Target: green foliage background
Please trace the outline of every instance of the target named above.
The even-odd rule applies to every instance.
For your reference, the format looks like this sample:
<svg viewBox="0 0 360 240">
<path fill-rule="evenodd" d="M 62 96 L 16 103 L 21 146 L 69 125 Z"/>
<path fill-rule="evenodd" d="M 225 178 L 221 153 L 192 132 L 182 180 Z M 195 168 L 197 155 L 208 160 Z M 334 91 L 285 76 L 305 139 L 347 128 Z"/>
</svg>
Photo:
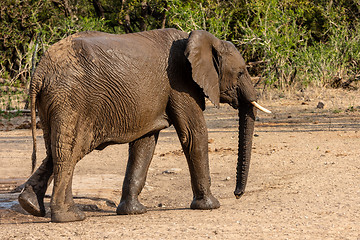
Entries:
<svg viewBox="0 0 360 240">
<path fill-rule="evenodd" d="M 253 76 L 260 77 L 260 82 L 268 86 L 279 88 L 295 87 L 302 88 L 309 86 L 332 86 L 335 79 L 351 79 L 359 82 L 360 66 L 360 0 L 237 0 L 233 1 L 217 0 L 146 0 L 4 0 L 0 0 L 0 86 L 4 91 L 0 92 L 3 98 L 7 93 L 3 87 L 19 87 L 26 88 L 35 64 L 50 45 L 63 38 L 78 31 L 94 30 L 120 34 L 166 27 L 172 27 L 186 31 L 197 29 L 207 30 L 221 39 L 232 41 L 239 49 L 250 66 L 249 70 Z"/>
</svg>

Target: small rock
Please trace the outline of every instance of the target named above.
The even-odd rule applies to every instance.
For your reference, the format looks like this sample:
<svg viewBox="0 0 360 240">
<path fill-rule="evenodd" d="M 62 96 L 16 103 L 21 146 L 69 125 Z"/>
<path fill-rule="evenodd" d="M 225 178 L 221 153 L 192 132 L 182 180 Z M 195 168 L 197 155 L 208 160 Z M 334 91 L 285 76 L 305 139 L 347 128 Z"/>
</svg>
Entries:
<svg viewBox="0 0 360 240">
<path fill-rule="evenodd" d="M 214 139 L 210 138 L 212 139 L 208 139 L 208 143 L 210 144 L 214 142 Z"/>
<path fill-rule="evenodd" d="M 167 170 L 166 170 L 161 173 L 166 174 L 175 174 L 180 172 L 181 171 L 183 170 L 179 168 L 172 168 Z"/>
<path fill-rule="evenodd" d="M 154 187 L 146 185 L 145 187 L 144 185 L 144 189 L 150 191 L 151 191 L 155 188 Z"/>
<path fill-rule="evenodd" d="M 16 127 L 16 129 L 30 129 L 31 127 L 31 123 L 28 121 L 24 121 L 23 123 Z"/>
<path fill-rule="evenodd" d="M 93 204 L 87 204 L 85 205 L 80 205 L 81 210 L 86 211 L 101 211 L 97 205 Z"/>
<path fill-rule="evenodd" d="M 259 135 L 258 134 L 254 134 L 254 137 L 259 137 Z"/>
<path fill-rule="evenodd" d="M 315 108 L 322 109 L 323 109 L 325 105 L 323 102 L 318 102 L 317 107 Z"/>
<path fill-rule="evenodd" d="M 114 201 L 108 200 L 106 200 L 106 205 L 110 207 L 115 207 L 113 208 L 117 207 Z"/>
<path fill-rule="evenodd" d="M 231 180 L 231 176 L 230 178 L 229 176 L 225 178 L 225 181 L 227 181 Z"/>
</svg>

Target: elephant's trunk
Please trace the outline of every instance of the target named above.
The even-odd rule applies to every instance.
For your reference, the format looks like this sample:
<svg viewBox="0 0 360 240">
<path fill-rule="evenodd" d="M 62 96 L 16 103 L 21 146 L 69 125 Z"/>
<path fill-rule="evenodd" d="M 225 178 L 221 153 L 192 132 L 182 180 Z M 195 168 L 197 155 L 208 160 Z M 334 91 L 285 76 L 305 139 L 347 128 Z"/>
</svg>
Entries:
<svg viewBox="0 0 360 240">
<path fill-rule="evenodd" d="M 248 175 L 251 155 L 252 145 L 252 141 L 256 111 L 255 107 L 250 103 L 245 106 L 241 106 L 238 111 L 239 117 L 239 131 L 238 148 L 238 152 L 237 173 L 236 188 L 234 192 L 236 198 L 240 198 L 244 194 Z"/>
</svg>

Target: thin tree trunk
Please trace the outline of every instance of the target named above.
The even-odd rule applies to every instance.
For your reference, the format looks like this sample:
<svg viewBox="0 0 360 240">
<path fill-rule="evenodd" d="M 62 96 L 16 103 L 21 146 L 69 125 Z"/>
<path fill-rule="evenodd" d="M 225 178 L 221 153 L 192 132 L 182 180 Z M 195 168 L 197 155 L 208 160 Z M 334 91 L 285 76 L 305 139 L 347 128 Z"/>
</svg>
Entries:
<svg viewBox="0 0 360 240">
<path fill-rule="evenodd" d="M 93 0 L 92 3 L 95 9 L 96 15 L 97 13 L 98 18 L 102 18 L 100 19 L 104 18 L 104 10 L 99 0 Z"/>
<path fill-rule="evenodd" d="M 63 4 L 65 11 L 66 16 L 73 18 L 73 13 L 69 4 L 69 1 L 67 0 L 63 0 Z"/>
<path fill-rule="evenodd" d="M 72 19 L 73 17 L 73 13 L 69 4 L 69 1 L 67 0 L 52 0 L 52 1 L 56 6 L 60 6 L 64 8 L 64 12 L 66 17 L 69 17 L 69 15 Z"/>
<path fill-rule="evenodd" d="M 124 18 L 124 24 L 123 22 L 124 29 L 126 33 L 130 33 L 133 32 L 131 29 L 130 25 L 131 23 L 129 12 L 127 9 L 127 12 Z M 121 0 L 122 5 L 121 10 L 123 10 L 127 0 Z"/>
<path fill-rule="evenodd" d="M 169 9 L 168 4 L 167 6 L 167 1 L 164 1 L 165 5 L 164 3 L 164 8 L 162 14 L 162 23 L 161 28 L 164 29 L 166 25 L 166 13 Z"/>
<path fill-rule="evenodd" d="M 141 4 L 141 11 L 140 26 L 140 30 L 142 31 L 146 31 L 147 27 L 146 18 L 147 20 L 148 10 L 148 5 L 146 1 L 143 1 Z"/>
</svg>

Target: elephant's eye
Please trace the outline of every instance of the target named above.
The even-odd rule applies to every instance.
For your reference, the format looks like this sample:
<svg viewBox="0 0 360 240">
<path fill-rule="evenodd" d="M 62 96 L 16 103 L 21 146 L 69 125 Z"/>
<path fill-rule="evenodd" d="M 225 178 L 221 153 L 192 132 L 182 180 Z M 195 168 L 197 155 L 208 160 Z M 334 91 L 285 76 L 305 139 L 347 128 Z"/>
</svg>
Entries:
<svg viewBox="0 0 360 240">
<path fill-rule="evenodd" d="M 243 77 L 241 76 L 245 73 L 243 71 L 239 71 L 241 72 L 238 72 L 238 77 L 237 75 L 238 78 Z"/>
</svg>

